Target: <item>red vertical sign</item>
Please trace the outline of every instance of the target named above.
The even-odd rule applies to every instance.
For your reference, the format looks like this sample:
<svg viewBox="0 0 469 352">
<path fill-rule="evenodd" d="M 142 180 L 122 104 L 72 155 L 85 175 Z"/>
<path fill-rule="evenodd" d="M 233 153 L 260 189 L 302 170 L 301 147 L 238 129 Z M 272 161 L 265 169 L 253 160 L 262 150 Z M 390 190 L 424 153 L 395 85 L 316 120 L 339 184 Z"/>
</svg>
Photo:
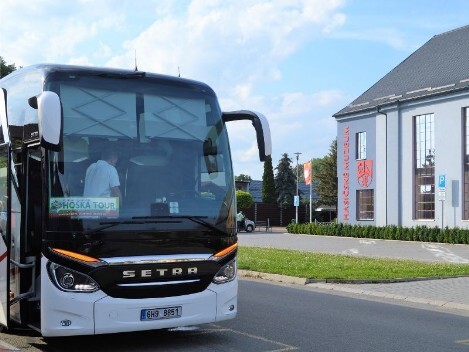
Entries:
<svg viewBox="0 0 469 352">
<path fill-rule="evenodd" d="M 307 185 L 311 184 L 312 180 L 312 172 L 311 168 L 312 168 L 311 162 L 307 162 L 303 164 L 304 170 L 304 176 L 305 184 Z"/>
</svg>

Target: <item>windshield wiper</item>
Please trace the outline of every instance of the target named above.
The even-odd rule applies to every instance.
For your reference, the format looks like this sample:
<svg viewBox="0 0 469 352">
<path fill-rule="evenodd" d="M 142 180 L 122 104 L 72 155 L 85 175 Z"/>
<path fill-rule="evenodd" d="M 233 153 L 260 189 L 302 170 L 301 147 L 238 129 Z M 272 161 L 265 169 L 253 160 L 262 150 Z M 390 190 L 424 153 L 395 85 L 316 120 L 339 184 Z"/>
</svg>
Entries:
<svg viewBox="0 0 469 352">
<path fill-rule="evenodd" d="M 85 231 L 73 234 L 75 235 L 73 236 L 81 236 L 85 237 L 91 234 L 94 234 L 115 226 L 129 224 L 145 224 L 150 222 L 148 221 L 124 220 L 121 220 L 123 221 L 114 221 L 100 222 L 100 227 L 95 228 Z"/>
<path fill-rule="evenodd" d="M 180 219 L 187 219 L 204 226 L 208 228 L 217 232 L 225 234 L 224 232 L 204 219 L 209 218 L 206 216 L 195 216 L 173 215 L 169 215 L 165 216 L 153 216 L 133 217 L 132 220 L 112 221 L 100 222 L 100 227 L 95 228 L 73 234 L 74 237 L 86 237 L 90 235 L 98 233 L 102 231 L 119 225 L 134 224 L 164 223 L 178 223 Z"/>
<path fill-rule="evenodd" d="M 158 220 L 156 219 L 187 219 L 211 229 L 218 232 L 225 233 L 217 227 L 210 223 L 205 220 L 203 220 L 208 218 L 208 216 L 198 216 L 176 215 L 165 215 L 163 216 L 151 216 L 137 217 L 133 217 L 133 219 L 141 219 L 145 220 L 152 219 Z"/>
</svg>

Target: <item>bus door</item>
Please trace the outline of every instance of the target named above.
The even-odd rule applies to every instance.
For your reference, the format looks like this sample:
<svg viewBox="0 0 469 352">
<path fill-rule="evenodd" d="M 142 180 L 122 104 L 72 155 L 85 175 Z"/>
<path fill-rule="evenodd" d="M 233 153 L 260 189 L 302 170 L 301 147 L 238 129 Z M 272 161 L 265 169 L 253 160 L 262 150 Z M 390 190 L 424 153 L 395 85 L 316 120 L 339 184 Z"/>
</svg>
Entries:
<svg viewBox="0 0 469 352">
<path fill-rule="evenodd" d="M 40 257 L 40 231 L 37 226 L 40 222 L 40 211 L 36 210 L 40 201 L 42 186 L 40 179 L 41 171 L 40 167 L 41 161 L 40 151 L 38 147 L 28 148 L 26 153 L 13 151 L 12 160 L 15 166 L 11 169 L 10 188 L 10 245 L 10 272 L 9 290 L 10 294 L 10 320 L 22 324 L 34 324 L 39 321 L 38 308 L 39 296 L 36 297 L 36 271 L 37 263 Z"/>
<path fill-rule="evenodd" d="M 8 186 L 8 144 L 0 145 L 0 324 L 8 327 L 9 315 L 9 302 L 10 298 L 9 291 L 9 278 L 10 234 L 8 229 L 9 223 L 8 192 L 7 194 Z"/>
</svg>

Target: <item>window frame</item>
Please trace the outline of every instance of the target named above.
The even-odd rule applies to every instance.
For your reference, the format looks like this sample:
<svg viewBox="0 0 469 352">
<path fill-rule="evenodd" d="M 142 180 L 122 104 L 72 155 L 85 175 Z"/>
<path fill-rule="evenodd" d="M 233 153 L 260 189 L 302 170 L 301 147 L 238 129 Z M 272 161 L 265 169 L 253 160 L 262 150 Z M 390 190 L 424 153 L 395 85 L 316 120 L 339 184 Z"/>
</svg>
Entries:
<svg viewBox="0 0 469 352">
<path fill-rule="evenodd" d="M 374 205 L 374 199 L 375 201 L 374 193 L 374 189 L 361 189 L 356 191 L 356 217 L 357 221 L 374 221 L 375 210 Z M 371 213 L 371 217 L 366 217 L 366 215 Z M 368 200 L 372 200 L 368 202 L 361 202 Z M 362 217 L 363 213 L 365 216 Z M 369 195 L 366 194 L 369 193 Z"/>
<path fill-rule="evenodd" d="M 436 191 L 435 178 L 435 117 L 434 113 L 428 113 L 414 116 L 413 123 L 414 134 L 413 153 L 414 171 L 413 169 L 414 189 L 414 220 L 435 221 L 436 198 L 435 189 Z"/>
<path fill-rule="evenodd" d="M 463 189 L 462 193 L 463 197 L 462 216 L 462 220 L 469 220 L 469 107 L 464 107 L 462 110 L 462 155 L 461 159 L 462 165 L 462 175 Z"/>
<path fill-rule="evenodd" d="M 364 131 L 356 133 L 356 150 L 355 152 L 356 160 L 363 160 L 367 158 L 366 153 L 366 131 Z"/>
</svg>

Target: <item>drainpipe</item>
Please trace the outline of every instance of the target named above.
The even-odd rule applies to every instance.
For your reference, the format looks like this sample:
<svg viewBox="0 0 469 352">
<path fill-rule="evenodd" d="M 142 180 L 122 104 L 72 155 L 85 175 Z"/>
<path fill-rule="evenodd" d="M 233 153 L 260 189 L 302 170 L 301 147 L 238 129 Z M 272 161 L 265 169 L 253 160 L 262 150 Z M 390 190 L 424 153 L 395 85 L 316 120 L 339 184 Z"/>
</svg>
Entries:
<svg viewBox="0 0 469 352">
<path fill-rule="evenodd" d="M 389 225 L 388 224 L 388 175 L 387 170 L 388 172 L 388 151 L 387 140 L 388 134 L 387 130 L 388 122 L 388 118 L 387 113 L 380 111 L 381 106 L 379 104 L 377 107 L 377 114 L 381 114 L 385 116 L 385 162 L 386 183 L 385 192 L 386 197 L 385 210 L 385 226 Z"/>
</svg>

